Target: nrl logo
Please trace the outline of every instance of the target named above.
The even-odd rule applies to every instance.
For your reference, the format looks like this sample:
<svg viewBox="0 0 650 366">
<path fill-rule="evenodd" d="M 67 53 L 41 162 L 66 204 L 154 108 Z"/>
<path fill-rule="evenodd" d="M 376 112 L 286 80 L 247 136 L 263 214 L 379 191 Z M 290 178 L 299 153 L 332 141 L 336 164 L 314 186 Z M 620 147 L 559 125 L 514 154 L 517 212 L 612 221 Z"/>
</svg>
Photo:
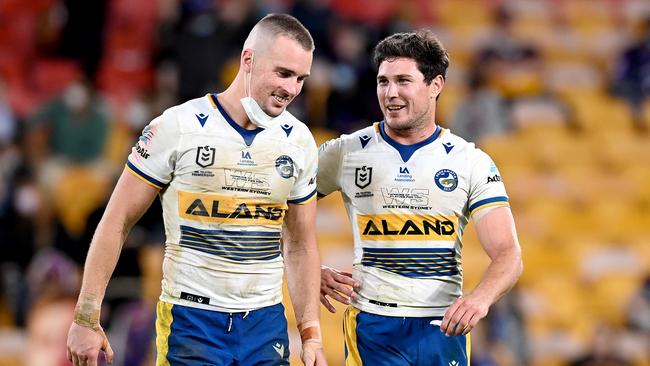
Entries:
<svg viewBox="0 0 650 366">
<path fill-rule="evenodd" d="M 356 168 L 355 173 L 355 185 L 361 189 L 363 189 L 367 187 L 371 182 L 372 176 L 372 167 L 363 166 L 360 168 Z"/>
<path fill-rule="evenodd" d="M 214 164 L 215 156 L 215 148 L 205 145 L 207 146 L 201 146 L 197 147 L 196 164 L 203 168 L 206 168 Z"/>
</svg>

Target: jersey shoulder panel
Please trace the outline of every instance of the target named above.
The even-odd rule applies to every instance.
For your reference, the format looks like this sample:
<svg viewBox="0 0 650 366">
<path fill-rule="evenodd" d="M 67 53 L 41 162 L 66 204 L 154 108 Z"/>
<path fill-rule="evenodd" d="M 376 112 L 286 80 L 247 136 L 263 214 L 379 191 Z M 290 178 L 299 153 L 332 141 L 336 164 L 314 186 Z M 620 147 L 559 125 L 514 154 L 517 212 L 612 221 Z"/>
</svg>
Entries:
<svg viewBox="0 0 650 366">
<path fill-rule="evenodd" d="M 176 114 L 179 126 L 179 132 L 185 134 L 199 132 L 213 129 L 217 126 L 221 126 L 221 123 L 215 123 L 217 118 L 213 112 L 214 108 L 207 96 L 193 99 L 171 108 Z"/>
<path fill-rule="evenodd" d="M 177 107 L 171 107 L 155 118 L 144 128 L 141 135 L 133 148 L 128 158 L 126 166 L 128 170 L 146 183 L 160 189 L 167 185 L 171 179 L 176 161 L 176 154 L 179 142 L 179 138 L 180 134 L 177 115 Z"/>
<path fill-rule="evenodd" d="M 341 135 L 341 143 L 342 155 L 359 151 L 369 150 L 378 145 L 378 123 L 373 123 L 373 124 L 349 134 Z"/>
<path fill-rule="evenodd" d="M 459 159 L 463 160 L 465 166 L 469 173 L 469 190 L 468 215 L 471 216 L 480 210 L 484 208 L 509 205 L 509 199 L 498 168 L 489 155 L 476 146 L 473 142 L 469 142 L 447 130 L 442 140 L 443 145 L 447 150 L 451 145 L 455 149 Z"/>
<path fill-rule="evenodd" d="M 284 132 L 289 142 L 305 147 L 311 148 L 315 148 L 316 144 L 312 134 L 307 125 L 291 114 L 291 113 L 287 111 L 281 115 L 281 120 L 279 121 L 280 127 Z"/>
</svg>

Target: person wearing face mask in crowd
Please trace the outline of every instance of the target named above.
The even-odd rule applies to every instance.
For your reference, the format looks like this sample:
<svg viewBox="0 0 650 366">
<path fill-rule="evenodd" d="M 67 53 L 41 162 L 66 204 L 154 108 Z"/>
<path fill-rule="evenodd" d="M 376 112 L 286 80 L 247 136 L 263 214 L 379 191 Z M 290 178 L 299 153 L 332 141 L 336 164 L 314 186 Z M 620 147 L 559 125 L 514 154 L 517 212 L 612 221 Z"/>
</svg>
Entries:
<svg viewBox="0 0 650 366">
<path fill-rule="evenodd" d="M 244 44 L 237 77 L 225 91 L 195 99 L 169 109 L 146 126 L 131 153 L 92 241 L 86 262 L 82 287 L 68 337 L 67 354 L 74 365 L 96 365 L 99 351 L 103 351 L 110 363 L 114 354 L 100 323 L 100 307 L 108 281 L 117 261 L 121 246 L 129 230 L 149 206 L 157 194 L 161 198 L 167 239 L 163 267 L 162 292 L 157 307 L 156 333 L 157 365 L 289 365 L 289 343 L 282 299 L 282 279 L 284 268 L 302 342 L 301 358 L 305 365 L 326 365 L 320 336 L 319 301 L 320 261 L 316 245 L 315 230 L 317 150 L 315 142 L 307 127 L 285 110 L 299 93 L 310 72 L 314 47 L 311 35 L 298 20 L 288 15 L 273 13 L 260 20 L 253 28 Z"/>
<path fill-rule="evenodd" d="M 325 143 L 319 151 L 318 196 L 324 196 L 340 190 L 352 224 L 355 251 L 352 274 L 322 267 L 321 301 L 330 311 L 335 312 L 329 298 L 348 304 L 344 319 L 346 365 L 398 366 L 403 365 L 442 366 L 469 366 L 469 333 L 487 313 L 489 308 L 515 284 L 522 271 L 521 253 L 505 189 L 497 168 L 488 155 L 435 123 L 436 101 L 444 86 L 449 59 L 444 47 L 430 31 L 423 30 L 413 33 L 397 33 L 381 41 L 374 50 L 373 60 L 377 69 L 377 97 L 385 119 L 368 127 Z M 461 266 L 462 234 L 470 218 L 474 221 L 480 242 L 491 261 L 478 286 L 465 294 L 462 289 L 463 273 Z"/>
<path fill-rule="evenodd" d="M 82 166 L 91 168 L 100 175 L 105 168 L 102 163 L 102 156 L 109 133 L 109 126 L 110 116 L 104 102 L 92 90 L 89 84 L 83 80 L 71 83 L 65 90 L 61 98 L 56 99 L 46 105 L 27 120 L 28 132 L 28 141 L 32 148 L 28 153 L 32 158 L 34 163 L 40 166 L 40 172 L 39 182 L 48 190 L 56 183 L 67 166 Z M 44 147 L 50 151 L 39 151 L 40 147 L 39 140 L 40 136 L 45 136 L 47 143 Z"/>
</svg>

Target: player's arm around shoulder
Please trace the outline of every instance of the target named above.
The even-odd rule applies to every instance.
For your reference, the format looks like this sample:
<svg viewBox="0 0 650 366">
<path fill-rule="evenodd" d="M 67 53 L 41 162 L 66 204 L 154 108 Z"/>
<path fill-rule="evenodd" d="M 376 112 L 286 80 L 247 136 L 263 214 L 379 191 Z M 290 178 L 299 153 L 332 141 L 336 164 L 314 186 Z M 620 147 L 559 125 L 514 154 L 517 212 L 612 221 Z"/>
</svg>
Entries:
<svg viewBox="0 0 650 366">
<path fill-rule="evenodd" d="M 113 351 L 99 322 L 101 305 L 107 285 L 117 262 L 123 243 L 131 228 L 148 208 L 158 192 L 158 189 L 144 182 L 125 168 L 112 194 L 103 216 L 94 234 L 85 264 L 82 287 L 75 310 L 74 320 L 69 330 L 67 344 L 67 357 L 75 365 L 97 365 L 97 359 L 100 351 L 105 351 L 107 361 L 111 364 L 113 357 Z"/>
<path fill-rule="evenodd" d="M 312 199 L 304 203 L 298 204 L 290 203 L 284 220 L 283 237 L 283 253 L 285 264 L 287 283 L 302 341 L 302 350 L 301 359 L 306 366 L 327 366 L 322 346 L 322 340 L 320 328 L 319 313 L 320 256 L 318 252 L 315 229 L 316 207 L 316 200 Z"/>
<path fill-rule="evenodd" d="M 448 335 L 455 335 L 466 334 L 474 328 L 479 321 L 487 315 L 490 306 L 496 302 L 512 288 L 519 278 L 523 270 L 523 265 L 520 246 L 517 237 L 515 225 L 511 210 L 506 206 L 491 208 L 483 215 L 474 215 L 477 235 L 481 244 L 491 261 L 478 286 L 466 295 L 459 298 L 448 308 L 441 325 L 441 330 Z"/>
</svg>

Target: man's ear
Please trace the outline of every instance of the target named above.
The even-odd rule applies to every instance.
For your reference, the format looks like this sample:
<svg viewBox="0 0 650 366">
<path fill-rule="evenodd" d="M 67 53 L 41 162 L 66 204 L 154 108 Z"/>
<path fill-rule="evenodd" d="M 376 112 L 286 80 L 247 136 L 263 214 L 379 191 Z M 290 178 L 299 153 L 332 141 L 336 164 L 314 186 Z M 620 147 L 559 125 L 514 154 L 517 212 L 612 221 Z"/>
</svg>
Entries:
<svg viewBox="0 0 650 366">
<path fill-rule="evenodd" d="M 441 75 L 437 75 L 431 82 L 431 93 L 430 98 L 432 99 L 436 99 L 441 92 L 444 86 L 445 81 L 443 77 Z"/>
<path fill-rule="evenodd" d="M 242 51 L 240 61 L 240 66 L 245 72 L 249 73 L 252 71 L 253 57 L 253 50 L 249 48 L 247 48 Z"/>
</svg>

